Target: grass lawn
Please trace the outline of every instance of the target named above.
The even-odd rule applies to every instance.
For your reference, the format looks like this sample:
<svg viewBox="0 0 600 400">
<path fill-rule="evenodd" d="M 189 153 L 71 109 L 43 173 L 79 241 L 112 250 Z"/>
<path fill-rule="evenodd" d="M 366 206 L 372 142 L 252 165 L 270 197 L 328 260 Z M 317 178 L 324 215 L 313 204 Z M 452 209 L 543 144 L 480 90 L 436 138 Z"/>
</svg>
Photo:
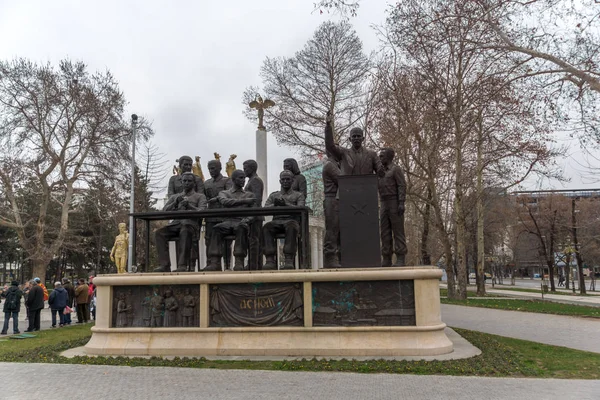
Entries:
<svg viewBox="0 0 600 400">
<path fill-rule="evenodd" d="M 76 357 L 71 359 L 60 356 L 59 353 L 69 348 L 85 345 L 91 334 L 89 325 L 40 332 L 38 337 L 32 339 L 0 341 L 0 361 L 11 362 L 28 362 L 141 366 L 164 366 L 198 368 L 273 370 L 292 371 L 329 371 L 375 373 L 399 373 L 480 376 L 596 379 L 600 379 L 600 354 L 586 352 L 459 329 L 454 329 L 473 344 L 482 350 L 482 354 L 469 359 L 445 361 L 397 361 L 375 360 L 368 361 L 315 359 L 296 361 L 214 361 L 203 359 L 176 358 L 172 360 L 154 358 L 98 357 Z"/>
<path fill-rule="evenodd" d="M 539 289 L 524 288 L 508 287 L 496 285 L 495 287 L 489 289 L 500 290 L 513 291 L 524 292 L 535 293 L 540 294 L 541 299 L 541 290 Z M 574 293 L 570 292 L 558 291 L 553 292 L 549 291 L 545 294 L 559 295 L 570 296 L 587 296 L 592 297 L 595 295 L 587 294 L 581 294 L 577 291 Z"/>
<path fill-rule="evenodd" d="M 592 317 L 600 318 L 600 307 L 591 307 L 536 300 L 518 299 L 477 299 L 455 300 L 442 297 L 441 304 L 449 304 L 478 307 L 519 311 L 564 315 Z"/>
</svg>

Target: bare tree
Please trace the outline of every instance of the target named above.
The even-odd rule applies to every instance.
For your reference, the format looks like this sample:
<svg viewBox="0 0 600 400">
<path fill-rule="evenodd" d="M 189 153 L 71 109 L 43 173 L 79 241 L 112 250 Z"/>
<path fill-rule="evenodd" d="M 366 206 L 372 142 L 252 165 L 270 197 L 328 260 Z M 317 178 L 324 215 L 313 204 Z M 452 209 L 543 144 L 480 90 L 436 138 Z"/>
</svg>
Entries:
<svg viewBox="0 0 600 400">
<path fill-rule="evenodd" d="M 128 149 L 131 133 L 124 122 L 123 109 L 125 100 L 114 77 L 108 72 L 89 73 L 84 63 L 62 60 L 56 68 L 49 64 L 39 65 L 23 59 L 0 63 L 0 164 L 1 196 L 8 206 L 1 208 L 0 224 L 16 230 L 20 243 L 33 265 L 33 274 L 44 278 L 49 261 L 57 254 L 66 237 L 69 227 L 70 214 L 74 207 L 74 191 L 96 177 L 113 179 L 124 166 L 129 157 Z M 36 197 L 37 206 L 34 211 L 25 210 L 17 193 L 27 187 Z M 59 220 L 54 223 L 49 222 L 49 210 L 53 204 L 59 208 Z"/>
<path fill-rule="evenodd" d="M 319 26 L 313 36 L 295 56 L 290 58 L 266 58 L 261 69 L 261 76 L 263 83 L 263 97 L 273 100 L 276 105 L 265 110 L 264 123 L 273 133 L 279 143 L 296 147 L 306 156 L 324 153 L 323 125 L 326 113 L 331 109 L 335 117 L 334 133 L 337 139 L 352 126 L 358 125 L 364 127 L 368 126 L 369 106 L 368 101 L 373 98 L 368 77 L 371 66 L 369 59 L 363 52 L 362 43 L 351 25 L 346 22 L 335 23 L 328 21 Z M 246 105 L 256 97 L 258 88 L 248 88 L 244 94 L 243 101 Z M 251 120 L 256 120 L 256 113 L 248 107 L 244 114 Z"/>
</svg>

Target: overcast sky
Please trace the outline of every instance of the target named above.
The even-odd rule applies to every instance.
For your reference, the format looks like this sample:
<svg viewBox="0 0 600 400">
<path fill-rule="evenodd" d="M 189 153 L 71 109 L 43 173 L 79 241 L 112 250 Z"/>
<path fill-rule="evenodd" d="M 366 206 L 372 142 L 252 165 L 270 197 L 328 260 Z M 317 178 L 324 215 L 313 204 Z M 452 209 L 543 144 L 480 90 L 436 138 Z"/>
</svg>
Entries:
<svg viewBox="0 0 600 400">
<path fill-rule="evenodd" d="M 65 57 L 86 62 L 92 71 L 109 69 L 116 77 L 129 103 L 127 114 L 136 113 L 152 120 L 156 135 L 153 140 L 166 155 L 169 162 L 165 168 L 169 170 L 180 155 L 201 156 L 204 173 L 208 174 L 206 165 L 216 150 L 226 160 L 231 153 L 238 154 L 237 164 L 240 169 L 243 160 L 255 157 L 255 125 L 243 118 L 241 96 L 246 86 L 260 86 L 259 69 L 265 57 L 291 56 L 303 46 L 320 23 L 335 16 L 313 12 L 313 0 L 207 1 L 132 1 L 0 0 L 0 59 L 26 57 L 34 61 L 55 63 Z M 385 0 L 362 1 L 358 17 L 351 20 L 367 52 L 376 49 L 378 42 L 371 25 L 384 23 L 387 4 Z M 268 142 L 269 191 L 276 190 L 283 159 L 295 155 L 293 149 L 278 147 L 271 135 Z M 583 184 L 571 166 L 572 161 L 562 161 L 572 179 L 566 188 L 600 187 L 598 183 Z M 564 188 L 560 185 L 545 182 L 546 187 Z"/>
</svg>

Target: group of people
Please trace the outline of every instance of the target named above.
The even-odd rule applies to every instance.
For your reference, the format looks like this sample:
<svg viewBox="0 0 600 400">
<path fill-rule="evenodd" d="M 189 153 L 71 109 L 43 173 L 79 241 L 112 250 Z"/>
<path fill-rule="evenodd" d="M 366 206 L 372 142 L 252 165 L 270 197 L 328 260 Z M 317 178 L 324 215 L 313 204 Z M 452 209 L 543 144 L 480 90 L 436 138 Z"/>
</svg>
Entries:
<svg viewBox="0 0 600 400">
<path fill-rule="evenodd" d="M 32 332 L 41 330 L 41 313 L 45 306 L 46 300 L 51 311 L 52 327 L 63 327 L 72 323 L 71 310 L 76 310 L 78 319 L 76 323 L 87 323 L 90 319 L 90 306 L 94 307 L 95 289 L 91 276 L 89 286 L 83 278 L 78 280 L 75 288 L 68 278 L 63 278 L 62 282 L 58 281 L 54 283 L 54 289 L 49 293 L 39 277 L 37 277 L 21 286 L 18 281 L 12 281 L 10 287 L 5 289 L 1 295 L 3 303 L 4 323 L 1 334 L 7 335 L 11 317 L 13 321 L 13 334 L 20 333 L 18 322 L 22 299 L 27 313 L 28 328 L 24 332 Z M 95 308 L 92 315 L 95 316 Z"/>
<path fill-rule="evenodd" d="M 325 143 L 328 157 L 323 169 L 325 229 L 324 247 L 324 267 L 329 268 L 341 268 L 338 177 L 344 175 L 358 175 L 377 174 L 380 205 L 381 266 L 404 266 L 407 252 L 404 229 L 406 186 L 404 175 L 400 167 L 394 164 L 395 151 L 390 148 L 383 148 L 379 154 L 363 146 L 364 134 L 361 128 L 352 128 L 349 137 L 351 148 L 345 148 L 334 144 L 332 115 L 327 113 L 325 130 Z M 234 170 L 228 178 L 221 174 L 222 166 L 218 159 L 208 162 L 208 168 L 211 178 L 205 181 L 193 173 L 192 157 L 183 156 L 179 158 L 179 174 L 171 177 L 168 188 L 168 200 L 163 211 L 290 206 L 304 206 L 307 193 L 307 183 L 294 158 L 285 159 L 280 177 L 281 189 L 270 194 L 266 202 L 262 206 L 263 183 L 257 172 L 258 166 L 256 160 L 248 160 L 243 163 L 243 170 Z M 275 261 L 277 236 L 283 234 L 285 238 L 283 268 L 294 268 L 300 222 L 292 216 L 277 216 L 263 226 L 264 217 L 206 217 L 205 241 L 208 263 L 204 271 L 218 271 L 222 269 L 221 260 L 224 254 L 229 252 L 227 237 L 235 238 L 233 253 L 235 258 L 234 269 L 277 269 Z M 189 271 L 198 258 L 197 242 L 199 238 L 202 221 L 197 218 L 175 219 L 155 233 L 159 264 L 155 272 L 171 272 L 168 242 L 177 238 L 177 272 Z M 248 265 L 243 263 L 248 255 Z"/>
<path fill-rule="evenodd" d="M 298 235 L 300 230 L 299 221 L 294 216 L 277 216 L 263 226 L 264 217 L 236 216 L 226 217 L 216 216 L 205 218 L 205 240 L 208 264 L 203 271 L 222 271 L 222 259 L 225 253 L 230 251 L 228 238 L 234 238 L 233 254 L 235 259 L 233 268 L 237 270 L 252 269 L 277 269 L 276 260 L 276 238 L 280 233 L 285 235 L 283 268 L 294 268 L 294 260 L 297 250 Z M 188 156 L 179 157 L 181 174 L 171 177 L 169 182 L 168 199 L 164 207 L 164 211 L 227 209 L 262 207 L 263 181 L 257 175 L 258 163 L 254 160 L 246 160 L 243 164 L 243 170 L 234 170 L 229 178 L 222 175 L 222 166 L 220 160 L 211 160 L 207 166 L 211 178 L 203 182 L 202 177 L 192 174 L 192 159 Z M 177 239 L 177 272 L 188 271 L 198 258 L 198 250 L 194 244 L 199 238 L 202 221 L 198 218 L 174 219 L 168 225 L 157 230 L 155 234 L 159 265 L 155 272 L 171 272 L 168 242 Z M 263 207 L 293 206 L 305 206 L 306 180 L 300 173 L 297 163 L 294 159 L 286 159 L 284 163 L 284 169 L 280 175 L 281 189 L 269 195 Z M 243 262 L 248 256 L 248 263 Z M 265 256 L 264 266 L 262 254 Z"/>
</svg>

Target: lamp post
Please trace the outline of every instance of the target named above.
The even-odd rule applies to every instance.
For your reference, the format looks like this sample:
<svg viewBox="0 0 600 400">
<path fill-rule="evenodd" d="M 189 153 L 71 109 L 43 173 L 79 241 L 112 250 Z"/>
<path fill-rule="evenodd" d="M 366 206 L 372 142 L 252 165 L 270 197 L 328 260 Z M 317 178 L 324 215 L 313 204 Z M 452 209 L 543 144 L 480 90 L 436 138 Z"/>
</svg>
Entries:
<svg viewBox="0 0 600 400">
<path fill-rule="evenodd" d="M 136 130 L 136 126 L 138 118 L 136 114 L 131 114 L 132 140 L 131 168 L 131 177 L 130 200 L 130 214 L 134 213 L 134 196 L 135 174 L 135 152 Z M 129 220 L 129 233 L 128 256 L 128 272 L 132 273 L 135 238 L 134 235 L 134 219 L 132 215 L 130 215 Z"/>
</svg>

